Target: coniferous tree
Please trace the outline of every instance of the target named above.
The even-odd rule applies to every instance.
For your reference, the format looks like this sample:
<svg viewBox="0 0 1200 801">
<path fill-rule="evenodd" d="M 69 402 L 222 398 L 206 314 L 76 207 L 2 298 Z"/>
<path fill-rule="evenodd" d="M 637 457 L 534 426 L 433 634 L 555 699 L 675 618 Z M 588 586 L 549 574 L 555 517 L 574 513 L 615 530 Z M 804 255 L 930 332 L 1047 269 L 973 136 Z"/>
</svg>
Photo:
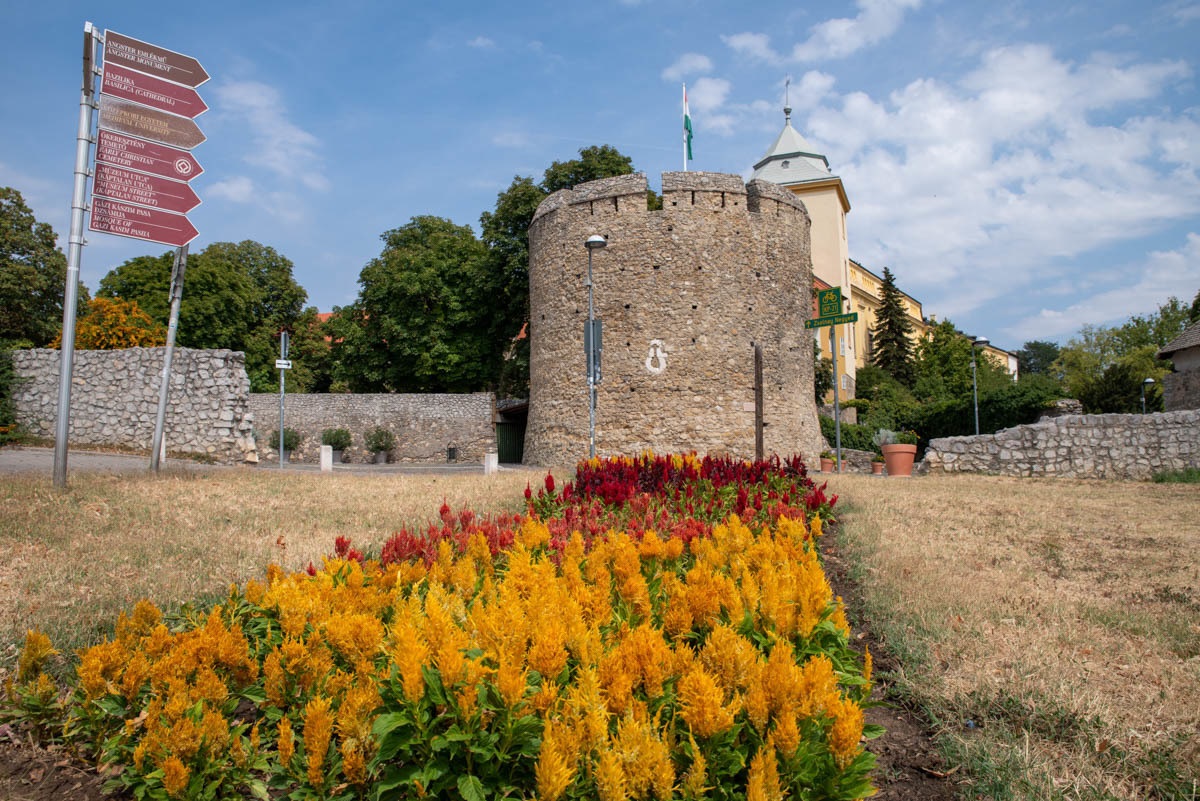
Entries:
<svg viewBox="0 0 1200 801">
<path fill-rule="evenodd" d="M 912 338 L 913 326 L 903 305 L 902 294 L 896 285 L 894 276 L 886 266 L 883 272 L 880 306 L 876 314 L 876 323 L 873 329 L 874 347 L 872 363 L 886 371 L 904 385 L 911 388 L 915 380 Z"/>
</svg>

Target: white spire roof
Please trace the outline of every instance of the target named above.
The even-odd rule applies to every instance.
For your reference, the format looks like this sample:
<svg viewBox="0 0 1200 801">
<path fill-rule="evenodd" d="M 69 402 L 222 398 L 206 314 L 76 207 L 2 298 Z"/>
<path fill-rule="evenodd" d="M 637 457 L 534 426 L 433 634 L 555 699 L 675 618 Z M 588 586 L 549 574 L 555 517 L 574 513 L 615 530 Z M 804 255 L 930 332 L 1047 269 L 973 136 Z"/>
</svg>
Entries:
<svg viewBox="0 0 1200 801">
<path fill-rule="evenodd" d="M 827 180 L 834 177 L 824 155 L 818 154 L 802 135 L 792 127 L 790 120 L 791 107 L 785 107 L 785 126 L 773 144 L 761 160 L 755 164 L 752 179 L 761 179 L 785 186 L 812 181 Z"/>
</svg>

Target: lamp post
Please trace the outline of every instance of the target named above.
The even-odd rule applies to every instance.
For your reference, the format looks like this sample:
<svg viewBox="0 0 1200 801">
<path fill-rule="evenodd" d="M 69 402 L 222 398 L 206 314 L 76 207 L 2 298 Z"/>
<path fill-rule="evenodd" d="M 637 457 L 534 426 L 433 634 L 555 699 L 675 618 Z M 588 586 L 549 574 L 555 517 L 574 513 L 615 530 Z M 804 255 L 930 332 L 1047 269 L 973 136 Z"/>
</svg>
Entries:
<svg viewBox="0 0 1200 801">
<path fill-rule="evenodd" d="M 584 243 L 588 253 L 588 271 L 586 284 L 588 291 L 588 320 L 585 335 L 585 342 L 587 369 L 587 381 L 589 400 L 589 458 L 595 458 L 595 418 L 597 397 L 596 393 L 597 375 L 596 352 L 598 345 L 596 334 L 593 295 L 592 264 L 593 251 L 606 247 L 608 241 L 600 235 L 591 235 Z"/>
<path fill-rule="evenodd" d="M 1144 416 L 1146 413 L 1146 392 L 1149 387 L 1155 383 L 1155 379 L 1147 377 L 1142 383 L 1141 396 L 1141 411 Z"/>
<path fill-rule="evenodd" d="M 978 402 L 976 371 L 976 358 L 975 354 L 976 348 L 983 347 L 989 344 L 989 339 L 982 337 L 978 337 L 972 340 L 971 359 L 973 400 L 975 431 L 977 437 L 980 433 Z"/>
</svg>

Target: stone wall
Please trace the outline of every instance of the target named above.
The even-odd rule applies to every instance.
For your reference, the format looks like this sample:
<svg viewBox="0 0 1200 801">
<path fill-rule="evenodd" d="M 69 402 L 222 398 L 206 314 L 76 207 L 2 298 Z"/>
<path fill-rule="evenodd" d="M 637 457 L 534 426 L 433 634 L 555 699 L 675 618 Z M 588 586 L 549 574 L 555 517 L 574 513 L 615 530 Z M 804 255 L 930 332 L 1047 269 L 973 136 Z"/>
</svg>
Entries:
<svg viewBox="0 0 1200 801">
<path fill-rule="evenodd" d="M 1200 467 L 1200 409 L 1143 415 L 1071 415 L 1003 430 L 991 435 L 934 439 L 930 442 L 924 461 L 929 472 L 974 472 L 1007 475 L 1146 480 L 1156 472 Z"/>
<path fill-rule="evenodd" d="M 628 175 L 591 182 L 554 193 L 539 206 L 529 231 L 531 386 L 525 457 L 527 464 L 568 465 L 587 455 L 589 420 L 583 333 L 588 311 L 586 238 L 596 233 L 607 238 L 608 246 L 592 254 L 596 316 L 603 321 L 602 381 L 597 392 L 596 448 L 599 455 L 636 453 L 642 450 L 720 452 L 746 457 L 754 455 L 754 345 L 764 349 L 765 450 L 783 455 L 799 453 L 811 460 L 821 448 L 813 394 L 812 335 L 802 324 L 811 314 L 810 219 L 799 198 L 773 184 L 718 173 L 688 172 L 663 174 L 663 211 L 647 211 L 645 175 Z"/>
<path fill-rule="evenodd" d="M 253 418 L 248 407 L 249 381 L 245 371 L 243 353 L 226 350 L 196 350 L 177 347 L 174 353 L 168 405 L 164 420 L 164 441 L 167 452 L 204 455 L 225 463 L 254 460 Z M 148 450 L 152 446 L 165 348 L 135 348 L 111 351 L 76 350 L 72 375 L 69 440 L 72 444 L 115 446 Z M 19 379 L 13 395 L 18 422 L 34 436 L 54 438 L 56 426 L 60 361 L 58 349 L 14 350 L 13 363 Z"/>
<path fill-rule="evenodd" d="M 1164 376 L 1162 381 L 1164 404 L 1165 410 L 1172 411 L 1194 409 L 1200 409 L 1200 369 L 1194 369 L 1185 371 L 1170 373 Z"/>
<path fill-rule="evenodd" d="M 481 462 L 485 453 L 495 451 L 494 398 L 491 393 L 466 394 L 287 394 L 285 400 L 285 428 L 296 429 L 303 437 L 301 447 L 288 457 L 293 461 L 318 462 L 323 429 L 344 428 L 350 431 L 354 445 L 343 456 L 344 461 L 361 462 L 373 460 L 364 445 L 365 433 L 379 425 L 395 433 L 396 445 L 390 456 L 390 461 L 408 463 L 446 463 L 448 445 L 458 448 L 458 461 Z M 260 451 L 266 459 L 275 460 L 278 454 L 269 449 L 270 432 L 278 429 L 279 394 L 256 394 L 250 395 L 250 406 L 255 416 Z"/>
</svg>

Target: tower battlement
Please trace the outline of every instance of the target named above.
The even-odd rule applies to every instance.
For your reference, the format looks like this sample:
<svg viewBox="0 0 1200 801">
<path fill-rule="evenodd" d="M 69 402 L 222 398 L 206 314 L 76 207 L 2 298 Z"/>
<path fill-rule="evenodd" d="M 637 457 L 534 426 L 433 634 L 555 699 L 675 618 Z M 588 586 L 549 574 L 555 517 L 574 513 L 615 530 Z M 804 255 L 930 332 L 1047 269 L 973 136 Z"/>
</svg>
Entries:
<svg viewBox="0 0 1200 801">
<path fill-rule="evenodd" d="M 810 219 L 802 202 L 784 189 L 763 180 L 746 183 L 737 175 L 705 172 L 668 172 L 663 175 L 663 210 L 647 210 L 645 175 L 633 174 L 590 182 L 551 194 L 537 209 L 529 231 L 531 390 L 525 454 L 531 464 L 568 465 L 587 455 L 588 405 L 583 334 L 587 313 L 587 237 L 599 233 L 609 244 L 592 255 L 596 317 L 603 321 L 602 381 L 598 388 L 596 434 L 597 454 L 635 453 L 648 448 L 660 451 L 719 451 L 747 457 L 754 454 L 754 347 L 761 346 L 764 358 L 765 446 L 768 453 L 816 455 L 820 441 L 813 391 L 812 339 L 802 326 L 811 313 Z"/>
</svg>

